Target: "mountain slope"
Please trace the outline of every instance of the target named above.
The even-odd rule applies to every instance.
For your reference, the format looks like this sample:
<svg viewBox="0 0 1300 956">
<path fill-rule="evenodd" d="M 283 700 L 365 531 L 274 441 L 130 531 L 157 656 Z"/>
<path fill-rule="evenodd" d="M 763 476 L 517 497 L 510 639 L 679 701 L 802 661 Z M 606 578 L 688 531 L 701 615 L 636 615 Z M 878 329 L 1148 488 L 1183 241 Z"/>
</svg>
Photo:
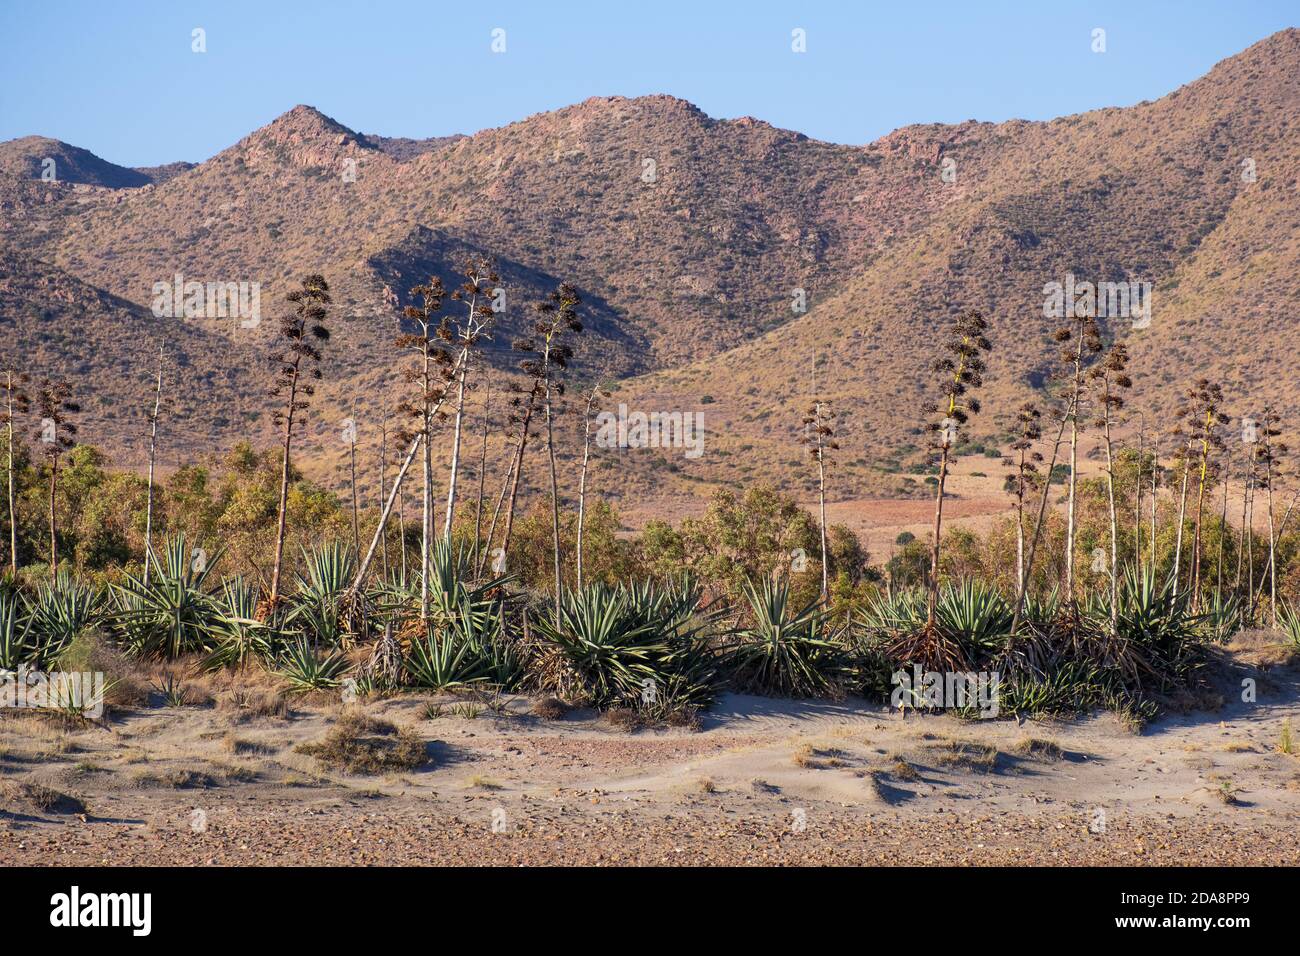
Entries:
<svg viewBox="0 0 1300 956">
<path fill-rule="evenodd" d="M 173 278 L 258 282 L 270 314 L 299 275 L 318 270 L 330 279 L 336 303 L 318 412 L 322 423 L 345 416 L 369 423 L 371 437 L 404 388 L 392 341 L 407 290 L 434 273 L 452 287 L 464 258 L 495 256 L 509 305 L 488 357 L 500 370 L 513 367 L 508 341 L 528 328 L 529 305 L 562 279 L 579 286 L 590 331 L 579 342 L 578 377 L 604 367 L 619 379 L 615 399 L 647 411 L 703 411 L 707 453 L 690 461 L 671 448 L 601 453 L 615 494 L 673 493 L 766 477 L 798 488 L 808 471 L 796 442 L 816 352 L 818 388 L 842 413 L 834 494 L 912 493 L 897 472 L 923 463 L 920 408 L 931 392 L 928 366 L 943 323 L 961 308 L 980 308 L 991 317 L 997 349 L 990 361 L 985 411 L 969 430 L 976 440 L 1002 438 L 1020 400 L 1049 397 L 1055 320 L 1043 317 L 1044 285 L 1066 279 L 1151 282 L 1154 308 L 1149 328 L 1108 319 L 1107 335 L 1129 338 L 1136 387 L 1131 406 L 1152 431 L 1165 429 L 1185 379 L 1205 373 L 1223 379 L 1239 414 L 1274 398 L 1296 412 L 1288 345 L 1297 333 L 1293 276 L 1300 263 L 1300 194 L 1292 160 L 1300 143 L 1300 31 L 1288 30 L 1268 38 L 1159 101 L 1041 121 L 913 126 L 861 147 L 821 143 L 749 118 L 718 121 L 675 97 L 599 98 L 466 137 L 411 141 L 356 133 L 309 107 L 299 106 L 202 164 L 134 188 L 32 182 L 27 145 L 0 144 L 0 237 L 49 269 L 146 310 L 154 283 Z M 184 328 L 220 344 L 254 379 L 274 328 L 194 318 Z M 251 432 L 233 424 L 219 434 L 177 431 L 178 444 L 228 443 Z M 342 459 L 336 442 L 325 441 L 317 468 L 333 473 Z M 109 335 L 102 346 L 120 362 L 139 356 Z M 562 418 L 563 455 L 571 455 L 579 423 Z"/>
</svg>

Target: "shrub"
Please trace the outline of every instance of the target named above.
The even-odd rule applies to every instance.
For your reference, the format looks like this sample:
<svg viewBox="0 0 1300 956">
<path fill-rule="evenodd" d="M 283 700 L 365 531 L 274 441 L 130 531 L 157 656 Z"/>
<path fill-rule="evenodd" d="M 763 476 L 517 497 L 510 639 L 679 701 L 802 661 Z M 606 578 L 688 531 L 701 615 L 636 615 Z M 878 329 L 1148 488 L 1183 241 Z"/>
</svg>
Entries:
<svg viewBox="0 0 1300 956">
<path fill-rule="evenodd" d="M 425 764 L 428 758 L 426 745 L 413 731 L 400 730 L 389 722 L 371 718 L 359 712 L 345 712 L 321 741 L 298 745 L 296 751 L 316 758 L 327 766 L 350 773 L 372 774 L 415 769 Z"/>
</svg>

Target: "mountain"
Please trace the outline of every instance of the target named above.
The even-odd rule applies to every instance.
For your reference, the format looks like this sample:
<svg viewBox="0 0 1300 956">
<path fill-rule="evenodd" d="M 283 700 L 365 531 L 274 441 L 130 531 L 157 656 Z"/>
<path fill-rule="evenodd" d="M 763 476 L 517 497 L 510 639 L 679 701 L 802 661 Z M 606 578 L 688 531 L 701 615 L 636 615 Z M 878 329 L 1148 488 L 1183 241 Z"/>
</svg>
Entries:
<svg viewBox="0 0 1300 956">
<path fill-rule="evenodd" d="M 1271 399 L 1294 411 L 1288 344 L 1297 338 L 1293 276 L 1300 261 L 1300 192 L 1291 158 L 1300 146 L 1300 31 L 1286 30 L 1262 41 L 1158 101 L 1048 120 L 910 126 L 862 146 L 822 143 L 752 118 L 714 119 L 674 96 L 602 97 L 470 136 L 412 140 L 357 133 L 309 106 L 298 106 L 210 159 L 187 169 L 128 170 L 58 143 L 68 179 L 43 183 L 31 159 L 53 149 L 32 137 L 0 145 L 0 240 L 23 253 L 7 263 L 15 282 L 28 267 L 148 313 L 155 284 L 174 278 L 258 284 L 264 308 L 273 314 L 298 275 L 319 270 L 330 280 L 336 302 L 317 413 L 321 424 L 353 416 L 372 437 L 405 388 L 392 342 L 409 287 L 436 273 L 452 288 L 465 258 L 494 256 L 508 304 L 486 358 L 502 376 L 515 366 L 509 341 L 528 331 L 530 306 L 563 279 L 578 286 L 588 331 L 578 342 L 575 377 L 604 372 L 616 380 L 614 402 L 649 411 L 703 411 L 707 452 L 696 460 L 662 448 L 605 456 L 611 492 L 628 500 L 767 478 L 800 489 L 808 471 L 797 440 L 816 355 L 816 386 L 840 411 L 836 496 L 912 493 L 900 473 L 923 463 L 920 407 L 934 394 L 929 368 L 944 322 L 965 307 L 988 314 L 994 341 L 983 412 L 970 436 L 993 447 L 1004 440 L 1019 401 L 1050 397 L 1054 320 L 1044 316 L 1045 285 L 1066 280 L 1151 283 L 1152 321 L 1107 320 L 1105 334 L 1129 341 L 1135 384 L 1129 407 L 1153 430 L 1166 430 L 1187 378 L 1218 376 L 1239 415 Z M 174 420 L 173 440 L 182 450 L 271 436 L 242 416 L 266 400 L 217 391 L 207 399 L 223 427 Z M 180 319 L 185 335 L 205 337 L 255 380 L 275 322 L 248 329 L 224 319 Z M 104 361 L 138 362 L 140 349 L 109 334 Z M 16 329 L 18 349 L 33 349 L 44 327 L 29 319 Z M 341 452 L 328 440 L 314 469 L 337 476 Z M 572 414 L 560 422 L 565 457 L 572 455 L 581 425 Z M 129 460 L 139 452 L 109 429 L 104 442 Z M 45 323 L 79 321 L 66 306 Z M 14 313 L 0 288 L 0 315 Z M 97 390 L 95 371 L 78 372 Z"/>
</svg>

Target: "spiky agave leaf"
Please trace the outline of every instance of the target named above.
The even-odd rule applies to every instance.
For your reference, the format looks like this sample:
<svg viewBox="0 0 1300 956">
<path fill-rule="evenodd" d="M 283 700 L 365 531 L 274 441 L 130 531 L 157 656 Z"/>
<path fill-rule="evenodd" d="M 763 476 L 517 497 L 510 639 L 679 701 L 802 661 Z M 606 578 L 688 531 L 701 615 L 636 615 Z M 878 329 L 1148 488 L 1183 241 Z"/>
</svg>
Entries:
<svg viewBox="0 0 1300 956">
<path fill-rule="evenodd" d="M 543 681 L 545 688 L 567 699 L 585 700 L 596 706 L 635 705 L 647 685 L 656 687 L 659 675 L 657 666 L 672 650 L 669 641 L 652 620 L 648 621 L 626 588 L 595 583 L 578 590 L 566 590 L 560 594 L 558 621 L 544 614 L 534 626 L 541 644 Z"/>
</svg>

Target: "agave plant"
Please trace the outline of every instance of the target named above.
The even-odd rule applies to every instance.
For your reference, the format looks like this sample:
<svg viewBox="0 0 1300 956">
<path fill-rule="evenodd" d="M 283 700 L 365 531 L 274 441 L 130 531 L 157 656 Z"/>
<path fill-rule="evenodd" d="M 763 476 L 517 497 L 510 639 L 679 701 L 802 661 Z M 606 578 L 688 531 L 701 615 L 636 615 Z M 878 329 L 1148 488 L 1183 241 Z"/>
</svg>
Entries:
<svg viewBox="0 0 1300 956">
<path fill-rule="evenodd" d="M 936 610 L 936 623 L 951 638 L 960 642 L 969 657 L 974 658 L 997 650 L 1004 644 L 1010 633 L 1013 614 L 1010 607 L 994 586 L 972 579 L 967 579 L 954 586 L 946 586 L 941 593 Z"/>
<path fill-rule="evenodd" d="M 578 590 L 565 590 L 560 594 L 558 618 L 542 615 L 535 626 L 541 645 L 540 679 L 544 687 L 564 698 L 585 700 L 596 706 L 634 706 L 647 688 L 656 688 L 660 676 L 657 665 L 671 654 L 669 639 L 639 609 L 627 589 L 595 583 Z"/>
<path fill-rule="evenodd" d="M 734 682 L 747 691 L 790 697 L 813 697 L 834 695 L 852 674 L 848 650 L 842 639 L 843 629 L 832 625 L 830 615 L 816 599 L 797 611 L 790 608 L 787 582 L 764 579 L 758 588 L 747 581 L 745 591 L 754 624 L 737 631 L 737 641 L 728 652 Z"/>
<path fill-rule="evenodd" d="M 1216 589 L 1211 594 L 1202 611 L 1206 634 L 1217 643 L 1227 643 L 1243 626 L 1244 610 L 1241 598 L 1236 593 Z"/>
<path fill-rule="evenodd" d="M 190 652 L 210 652 L 220 638 L 222 621 L 219 609 L 208 589 L 208 578 L 221 555 L 220 551 L 210 557 L 200 548 L 191 546 L 183 533 L 165 540 L 161 557 L 149 547 L 149 556 L 154 572 L 149 582 L 128 573 L 124 575 L 126 583 L 113 585 L 118 608 L 113 617 L 130 652 L 141 657 L 174 658 Z"/>
<path fill-rule="evenodd" d="M 77 581 L 65 570 L 61 570 L 53 582 L 41 585 L 30 611 L 27 623 L 27 641 L 31 647 L 30 663 L 35 667 L 42 667 L 57 657 L 83 629 L 95 625 L 100 619 L 103 605 L 102 596 L 98 591 Z"/>
<path fill-rule="evenodd" d="M 222 593 L 213 598 L 218 614 L 215 628 L 216 646 L 205 662 L 205 668 L 212 669 L 240 666 L 254 659 L 270 660 L 277 655 L 279 633 L 257 618 L 259 594 L 256 586 L 240 575 L 222 580 Z"/>
<path fill-rule="evenodd" d="M 668 652 L 654 665 L 658 675 L 648 693 L 645 683 L 637 703 L 639 709 L 660 717 L 680 716 L 707 707 L 713 703 L 720 679 L 715 639 L 722 635 L 720 624 L 729 608 L 717 602 L 704 607 L 702 587 L 688 574 L 661 584 L 647 580 L 625 587 L 633 614 L 663 638 Z"/>
<path fill-rule="evenodd" d="M 0 671 L 16 671 L 21 666 L 30 666 L 37 649 L 29 641 L 31 623 L 30 618 L 25 612 L 25 608 L 21 597 L 16 591 L 0 592 Z"/>
<path fill-rule="evenodd" d="M 1140 573 L 1130 568 L 1126 573 L 1119 589 L 1119 605 L 1115 617 L 1114 641 L 1119 645 L 1119 660 L 1106 662 L 1123 670 L 1139 688 L 1148 680 L 1163 688 L 1173 685 L 1187 685 L 1207 662 L 1202 632 L 1205 619 L 1191 610 L 1191 593 L 1178 591 L 1172 577 L 1160 582 L 1145 568 Z"/>
<path fill-rule="evenodd" d="M 458 611 L 437 622 L 430 622 L 424 633 L 411 641 L 405 664 L 408 681 L 415 686 L 444 690 L 485 683 L 508 689 L 517 682 L 522 670 L 518 654 L 506 638 L 503 623 L 503 611 L 500 605 L 488 611 L 474 610 L 468 597 L 463 597 Z"/>
<path fill-rule="evenodd" d="M 867 633 L 883 639 L 896 638 L 923 625 L 928 612 L 927 596 L 920 589 L 904 589 L 890 593 L 881 592 L 869 598 L 860 624 Z"/>
<path fill-rule="evenodd" d="M 338 651 L 319 652 L 310 645 L 305 638 L 299 638 L 288 643 L 279 656 L 277 672 L 288 681 L 293 691 L 301 693 L 316 690 L 333 688 L 339 686 L 348 667 L 348 659 Z"/>
<path fill-rule="evenodd" d="M 1283 602 L 1279 604 L 1278 615 L 1279 626 L 1291 644 L 1300 646 L 1300 610 L 1293 604 Z"/>
<path fill-rule="evenodd" d="M 356 557 L 350 546 L 340 542 L 332 541 L 315 548 L 302 550 L 304 570 L 297 573 L 297 588 L 283 622 L 284 628 L 295 630 L 318 646 L 339 647 L 347 637 L 361 630 L 365 607 L 357 607 L 357 599 L 364 605 L 364 595 L 354 595 L 350 587 L 356 571 Z"/>
</svg>

